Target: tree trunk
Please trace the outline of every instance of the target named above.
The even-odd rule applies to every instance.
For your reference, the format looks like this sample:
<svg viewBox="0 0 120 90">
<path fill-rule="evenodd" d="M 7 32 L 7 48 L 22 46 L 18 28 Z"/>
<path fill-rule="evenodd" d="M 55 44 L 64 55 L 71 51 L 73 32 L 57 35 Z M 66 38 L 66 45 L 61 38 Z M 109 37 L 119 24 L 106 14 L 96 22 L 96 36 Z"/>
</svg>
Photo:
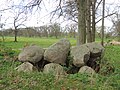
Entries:
<svg viewBox="0 0 120 90">
<path fill-rule="evenodd" d="M 104 18 L 105 14 L 104 16 L 105 12 L 105 0 L 103 0 L 103 5 L 102 18 L 102 28 L 101 32 L 102 32 L 101 36 L 102 40 L 101 39 L 101 43 L 104 47 Z"/>
<path fill-rule="evenodd" d="M 18 31 L 15 27 L 14 36 L 15 34 L 14 39 L 15 37 L 14 42 L 17 42 L 17 35 Z"/>
<path fill-rule="evenodd" d="M 78 39 L 77 44 L 80 45 L 86 43 L 86 29 L 85 16 L 85 12 L 86 8 L 85 10 L 86 4 L 86 0 L 77 0 L 78 16 L 78 37 L 77 41 Z"/>
<path fill-rule="evenodd" d="M 74 33 L 73 38 L 76 38 L 76 31 L 74 29 Z"/>
<path fill-rule="evenodd" d="M 95 10 L 96 0 L 94 0 L 92 3 L 92 42 L 95 42 L 95 38 L 96 28 L 95 24 L 96 26 L 95 21 Z"/>
<path fill-rule="evenodd" d="M 120 43 L 120 31 L 118 34 L 118 40 Z"/>
<path fill-rule="evenodd" d="M 57 32 L 55 30 L 55 34 L 56 40 L 58 37 L 57 36 Z"/>
<path fill-rule="evenodd" d="M 2 34 L 1 35 L 3 43 L 5 41 L 4 34 L 3 30 L 2 32 L 1 30 Z"/>
<path fill-rule="evenodd" d="M 86 22 L 87 28 L 87 43 L 92 42 L 91 27 L 91 1 L 89 0 L 87 0 L 87 10 L 85 11 L 87 11 L 86 15 L 86 19 L 87 23 Z"/>
<path fill-rule="evenodd" d="M 2 40 L 4 43 L 5 39 L 4 36 L 2 34 Z"/>
<path fill-rule="evenodd" d="M 117 37 L 119 42 L 120 42 L 120 22 L 119 15 L 117 15 L 117 20 L 115 28 L 116 27 L 117 34 L 118 33 Z"/>
</svg>

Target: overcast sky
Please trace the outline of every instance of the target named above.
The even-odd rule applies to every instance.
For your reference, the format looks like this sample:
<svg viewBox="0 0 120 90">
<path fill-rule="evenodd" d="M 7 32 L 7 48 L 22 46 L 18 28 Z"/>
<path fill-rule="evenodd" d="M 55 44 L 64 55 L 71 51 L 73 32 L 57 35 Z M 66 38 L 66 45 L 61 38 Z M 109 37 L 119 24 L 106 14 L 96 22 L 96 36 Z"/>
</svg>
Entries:
<svg viewBox="0 0 120 90">
<path fill-rule="evenodd" d="M 28 20 L 25 24 L 28 26 L 40 26 L 45 24 L 49 24 L 50 22 L 49 23 L 50 19 L 50 12 L 54 10 L 54 6 L 55 7 L 59 4 L 55 2 L 57 0 L 43 0 L 44 2 L 42 4 L 40 12 L 33 12 L 33 13 L 31 16 L 29 13 L 28 17 L 29 16 Z M 13 18 L 11 18 L 15 16 L 9 12 L 11 11 L 7 11 L 5 12 L 1 12 L 1 21 L 0 21 L 1 23 L 5 23 L 6 21 L 6 25 L 7 29 L 9 27 L 13 27 Z M 12 5 L 15 4 L 15 5 L 19 4 L 19 3 L 24 4 L 22 3 L 21 2 L 21 0 L 0 0 L 0 10 L 3 10 L 4 8 L 8 8 Z M 106 0 L 106 8 L 110 8 L 111 11 L 115 10 L 114 9 L 115 4 L 116 4 L 120 5 L 120 0 Z M 112 22 L 110 22 L 110 19 L 105 19 L 105 26 L 112 26 Z M 62 23 L 60 22 L 63 22 L 63 18 L 59 18 L 61 19 L 57 19 L 57 22 L 59 22 L 63 25 L 61 26 L 63 26 L 68 23 L 69 23 L 71 22 L 66 22 Z M 96 25 L 101 26 L 101 22 L 100 22 Z M 27 1 L 31 1 L 30 0 L 26 0 L 26 2 L 26 3 L 23 3 L 26 4 L 28 2 Z M 100 12 L 101 13 L 102 11 L 102 7 Z M 100 16 L 98 19 L 101 18 Z"/>
</svg>

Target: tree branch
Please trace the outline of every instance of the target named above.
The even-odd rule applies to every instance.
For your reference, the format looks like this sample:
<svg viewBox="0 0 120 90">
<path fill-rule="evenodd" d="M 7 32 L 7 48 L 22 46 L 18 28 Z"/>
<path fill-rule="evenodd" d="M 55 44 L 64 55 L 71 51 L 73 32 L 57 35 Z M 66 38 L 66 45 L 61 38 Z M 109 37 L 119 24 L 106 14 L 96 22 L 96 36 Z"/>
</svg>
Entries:
<svg viewBox="0 0 120 90">
<path fill-rule="evenodd" d="M 98 1 L 97 7 L 96 5 L 95 12 L 97 10 L 102 1 L 102 0 L 99 2 Z"/>
<path fill-rule="evenodd" d="M 106 18 L 115 14 L 117 13 L 115 12 L 116 13 L 109 14 L 103 18 Z M 95 25 L 96 24 L 100 21 L 102 20 L 102 18 L 97 21 L 96 21 Z"/>
<path fill-rule="evenodd" d="M 13 6 L 9 8 L 7 8 L 0 10 L 0 12 L 8 10 L 12 8 L 13 7 L 15 7 Z"/>
</svg>

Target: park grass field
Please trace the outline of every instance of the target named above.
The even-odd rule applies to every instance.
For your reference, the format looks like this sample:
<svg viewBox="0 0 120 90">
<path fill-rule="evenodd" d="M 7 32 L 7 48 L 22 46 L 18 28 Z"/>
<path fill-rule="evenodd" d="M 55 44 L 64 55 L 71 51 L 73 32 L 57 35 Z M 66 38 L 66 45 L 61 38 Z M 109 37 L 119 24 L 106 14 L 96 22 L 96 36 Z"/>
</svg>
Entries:
<svg viewBox="0 0 120 90">
<path fill-rule="evenodd" d="M 5 40 L 5 42 L 0 42 L 1 45 L 4 45 L 0 47 L 1 49 L 5 50 L 6 55 L 7 55 L 11 54 L 12 51 L 13 55 L 12 55 L 6 60 L 1 59 L 0 62 L 0 90 L 120 90 L 120 46 L 112 46 L 112 45 L 105 47 L 105 54 L 102 60 L 102 65 L 103 67 L 99 73 L 92 77 L 87 76 L 89 75 L 77 74 L 71 74 L 67 76 L 60 80 L 56 80 L 53 75 L 46 75 L 40 72 L 28 73 L 16 72 L 14 68 L 21 64 L 20 62 L 14 60 L 15 57 L 12 56 L 17 56 L 19 52 L 15 52 L 14 53 L 12 49 L 16 49 L 17 50 L 24 47 L 25 44 L 36 44 L 44 48 L 46 48 L 59 40 L 60 39 L 52 38 L 34 38 L 18 37 L 18 42 L 14 42 L 13 43 L 14 39 L 13 37 L 6 37 Z M 70 41 L 72 46 L 75 45 L 76 45 L 76 40 L 72 38 L 68 38 Z M 109 72 L 108 69 L 110 67 L 114 67 L 114 72 Z M 8 47 L 12 48 L 7 50 Z M 102 73 L 106 73 L 106 71 L 109 73 L 105 74 Z M 10 53 L 8 53 L 9 51 Z"/>
<path fill-rule="evenodd" d="M 46 48 L 53 44 L 54 43 L 61 39 L 62 38 L 55 39 L 57 38 L 44 38 L 46 37 L 42 38 L 36 37 L 38 38 L 34 37 L 36 38 L 22 37 L 18 37 L 18 42 L 12 42 L 14 41 L 14 37 L 5 37 L 5 41 L 0 43 L 3 43 L 8 46 L 16 49 L 24 47 L 24 45 L 29 44 L 27 45 L 34 44 L 39 45 L 41 47 Z M 76 39 L 74 38 L 67 38 L 69 39 L 72 46 L 75 45 L 76 45 Z"/>
</svg>

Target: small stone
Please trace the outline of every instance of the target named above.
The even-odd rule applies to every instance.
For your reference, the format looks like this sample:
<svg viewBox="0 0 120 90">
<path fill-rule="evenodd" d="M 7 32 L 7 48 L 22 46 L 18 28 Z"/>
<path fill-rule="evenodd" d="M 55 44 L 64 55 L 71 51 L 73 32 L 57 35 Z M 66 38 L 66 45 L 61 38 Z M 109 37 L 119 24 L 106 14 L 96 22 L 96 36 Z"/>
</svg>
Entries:
<svg viewBox="0 0 120 90">
<path fill-rule="evenodd" d="M 37 68 L 35 68 L 32 64 L 28 62 L 24 62 L 24 63 L 15 68 L 15 70 L 19 71 L 17 72 L 22 72 L 20 71 L 25 72 L 32 72 L 37 70 Z"/>
<path fill-rule="evenodd" d="M 91 75 L 95 74 L 95 72 L 92 68 L 87 66 L 84 66 L 80 68 L 79 73 L 83 73 L 81 74 L 85 73 Z"/>
</svg>

